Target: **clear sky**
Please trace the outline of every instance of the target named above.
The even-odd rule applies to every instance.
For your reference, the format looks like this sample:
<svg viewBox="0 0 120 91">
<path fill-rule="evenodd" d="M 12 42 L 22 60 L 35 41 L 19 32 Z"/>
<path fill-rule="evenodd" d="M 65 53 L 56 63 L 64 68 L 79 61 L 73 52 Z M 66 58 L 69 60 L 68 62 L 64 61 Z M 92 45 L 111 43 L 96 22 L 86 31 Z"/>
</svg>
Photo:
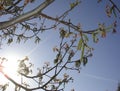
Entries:
<svg viewBox="0 0 120 91">
<path fill-rule="evenodd" d="M 70 72 L 71 74 L 74 78 L 74 83 L 70 83 L 66 87 L 65 91 L 70 91 L 71 88 L 75 88 L 75 91 L 116 91 L 118 83 L 119 81 L 120 83 L 120 59 L 119 61 L 120 53 L 120 40 L 119 42 L 120 36 L 120 26 L 117 27 L 117 32 L 116 34 L 108 33 L 106 38 L 100 38 L 99 42 L 97 43 L 90 42 L 90 45 L 95 49 L 93 52 L 93 57 L 89 59 L 89 60 L 88 64 L 84 67 L 82 67 L 80 74 L 76 72 Z M 18 44 L 14 43 L 9 46 L 3 44 L 2 48 L 0 51 L 0 55 L 9 55 L 11 52 L 20 55 L 21 57 L 26 56 L 30 57 L 30 60 L 35 63 L 36 66 L 42 66 L 43 60 L 48 61 L 54 57 L 54 56 L 55 55 L 51 54 L 52 49 L 58 41 L 59 37 L 58 36 L 58 32 L 56 31 L 48 31 L 42 35 L 40 35 L 42 40 L 39 45 L 34 44 L 33 40 L 26 42 L 25 44 L 23 43 Z M 78 6 L 71 12 L 69 13 L 68 18 L 71 18 L 71 20 L 74 24 L 78 24 L 79 22 L 82 26 L 82 30 L 89 30 L 94 29 L 98 27 L 98 23 L 104 23 L 105 21 L 106 25 L 107 25 L 111 24 L 114 20 L 117 20 L 118 24 L 120 24 L 120 19 L 112 17 L 113 18 L 108 18 L 105 13 L 105 8 L 106 2 L 104 1 L 98 5 L 97 0 L 82 0 L 82 3 Z M 57 0 L 42 12 L 46 13 L 51 16 L 55 16 L 60 14 L 70 7 L 69 6 L 70 2 L 75 1 L 73 0 Z M 37 1 L 33 6 L 29 6 L 29 10 L 37 6 L 37 4 L 41 2 L 41 0 L 35 0 Z M 118 0 L 112 0 L 118 4 L 120 1 Z M 48 22 L 49 26 L 50 22 Z"/>
</svg>

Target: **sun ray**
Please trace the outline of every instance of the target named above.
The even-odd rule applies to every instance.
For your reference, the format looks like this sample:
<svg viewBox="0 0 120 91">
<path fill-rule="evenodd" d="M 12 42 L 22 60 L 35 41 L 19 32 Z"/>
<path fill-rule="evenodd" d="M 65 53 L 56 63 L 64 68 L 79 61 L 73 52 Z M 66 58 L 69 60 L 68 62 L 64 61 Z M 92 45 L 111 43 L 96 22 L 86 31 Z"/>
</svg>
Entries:
<svg viewBox="0 0 120 91">
<path fill-rule="evenodd" d="M 2 64 L 3 67 L 2 72 L 4 72 L 4 74 L 8 75 L 10 77 L 19 82 L 21 80 L 17 79 L 19 78 L 18 75 L 17 71 L 18 67 L 18 60 L 21 59 L 22 56 L 21 56 L 16 53 L 15 53 L 9 52 L 11 53 L 5 53 L 7 54 L 3 55 L 3 58 L 6 58 L 8 60 L 5 60 Z M 1 82 L 6 82 L 9 80 L 5 80 L 5 77 L 3 77 L 2 73 L 0 73 L 0 79 L 2 76 L 3 79 L 1 79 Z"/>
</svg>

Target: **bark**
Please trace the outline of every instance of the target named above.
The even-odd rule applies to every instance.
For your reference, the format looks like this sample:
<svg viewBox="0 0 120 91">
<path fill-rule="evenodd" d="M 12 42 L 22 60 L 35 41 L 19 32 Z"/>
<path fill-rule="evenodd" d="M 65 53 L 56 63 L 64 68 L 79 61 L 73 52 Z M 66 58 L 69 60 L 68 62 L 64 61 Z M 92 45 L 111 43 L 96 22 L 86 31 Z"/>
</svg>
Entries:
<svg viewBox="0 0 120 91">
<path fill-rule="evenodd" d="M 4 29 L 15 24 L 20 23 L 24 21 L 28 20 L 33 17 L 37 15 L 43 11 L 41 10 L 43 10 L 49 5 L 56 0 L 47 0 L 41 4 L 36 8 L 26 13 L 15 18 L 8 21 L 0 22 L 0 30 Z"/>
</svg>

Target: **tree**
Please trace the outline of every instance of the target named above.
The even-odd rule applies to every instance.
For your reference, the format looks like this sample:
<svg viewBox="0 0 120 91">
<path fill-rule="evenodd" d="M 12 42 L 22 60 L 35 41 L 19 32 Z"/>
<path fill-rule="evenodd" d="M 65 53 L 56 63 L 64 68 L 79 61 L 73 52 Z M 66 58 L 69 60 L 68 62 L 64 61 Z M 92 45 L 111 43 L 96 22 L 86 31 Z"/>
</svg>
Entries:
<svg viewBox="0 0 120 91">
<path fill-rule="evenodd" d="M 58 30 L 60 38 L 59 43 L 57 46 L 53 47 L 53 50 L 56 54 L 55 58 L 53 58 L 53 61 L 54 65 L 50 65 L 50 62 L 45 62 L 45 63 L 42 68 L 38 68 L 38 72 L 36 74 L 32 74 L 33 70 L 32 67 L 33 63 L 25 63 L 30 59 L 27 57 L 19 60 L 18 69 L 18 73 L 21 78 L 20 77 L 21 83 L 17 82 L 8 75 L 4 73 L 3 69 L 3 65 L 7 60 L 6 58 L 2 57 L 0 59 L 0 72 L 11 82 L 15 85 L 14 91 L 19 91 L 23 89 L 23 90 L 27 91 L 31 91 L 41 89 L 47 91 L 63 91 L 65 87 L 68 82 L 73 81 L 72 77 L 66 73 L 61 72 L 65 69 L 66 70 L 72 70 L 80 72 L 82 64 L 84 66 L 88 63 L 88 58 L 92 56 L 92 54 L 93 48 L 89 46 L 89 35 L 92 36 L 93 43 L 97 43 L 99 40 L 99 36 L 100 34 L 102 38 L 106 37 L 106 33 L 111 32 L 111 30 L 114 34 L 116 31 L 117 22 L 115 20 L 112 25 L 107 26 L 103 23 L 98 24 L 98 28 L 91 30 L 83 30 L 81 25 L 78 23 L 77 25 L 73 24 L 71 19 L 68 19 L 67 15 L 79 5 L 83 2 L 77 0 L 69 4 L 69 9 L 64 12 L 60 15 L 55 17 L 50 16 L 42 12 L 45 9 L 54 2 L 57 2 L 54 0 L 44 0 L 39 6 L 28 12 L 26 12 L 26 7 L 27 9 L 28 4 L 32 4 L 38 0 L 0 0 L 0 14 L 1 18 L 7 16 L 7 20 L 3 21 L 0 22 L 0 40 L 1 47 L 4 40 L 6 40 L 8 45 L 9 45 L 14 42 L 20 43 L 22 41 L 26 42 L 26 41 L 32 39 L 30 38 L 35 38 L 35 43 L 39 43 L 41 39 L 40 38 L 39 34 L 45 32 L 48 30 L 54 29 Z M 106 6 L 106 13 L 108 17 L 115 16 L 113 17 L 118 17 L 120 10 L 117 6 L 112 0 L 108 0 L 111 4 Z M 24 79 L 29 79 L 33 81 L 36 85 L 34 87 L 30 87 L 32 86 L 26 82 L 24 82 Z M 4 91 L 5 91 L 8 86 L 8 83 L 5 84 L 0 86 L 0 88 Z M 47 27 L 46 23 L 46 19 L 50 20 L 52 23 L 52 25 Z M 79 59 L 78 56 L 76 59 L 76 54 L 80 54 L 80 55 Z M 102 0 L 98 0 L 98 3 L 103 2 Z M 40 22 L 33 22 L 34 20 L 38 21 Z M 21 31 L 18 30 L 20 29 Z"/>
</svg>

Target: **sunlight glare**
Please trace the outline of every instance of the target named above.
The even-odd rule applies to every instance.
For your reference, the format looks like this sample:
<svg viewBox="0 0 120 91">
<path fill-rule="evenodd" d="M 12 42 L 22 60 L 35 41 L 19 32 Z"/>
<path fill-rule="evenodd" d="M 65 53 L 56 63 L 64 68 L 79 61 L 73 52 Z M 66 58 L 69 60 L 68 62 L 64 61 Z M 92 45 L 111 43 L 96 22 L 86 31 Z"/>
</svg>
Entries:
<svg viewBox="0 0 120 91">
<path fill-rule="evenodd" d="M 4 62 L 3 65 L 4 67 L 3 72 L 9 76 L 9 77 L 13 78 L 15 78 L 13 79 L 18 81 L 18 76 L 17 72 L 18 66 L 18 60 L 22 58 L 21 57 L 15 53 L 8 53 L 7 55 L 6 53 L 4 57 L 9 61 Z M 0 76 L 1 78 L 2 73 Z M 5 79 L 4 78 L 4 80 L 5 80 Z"/>
</svg>

